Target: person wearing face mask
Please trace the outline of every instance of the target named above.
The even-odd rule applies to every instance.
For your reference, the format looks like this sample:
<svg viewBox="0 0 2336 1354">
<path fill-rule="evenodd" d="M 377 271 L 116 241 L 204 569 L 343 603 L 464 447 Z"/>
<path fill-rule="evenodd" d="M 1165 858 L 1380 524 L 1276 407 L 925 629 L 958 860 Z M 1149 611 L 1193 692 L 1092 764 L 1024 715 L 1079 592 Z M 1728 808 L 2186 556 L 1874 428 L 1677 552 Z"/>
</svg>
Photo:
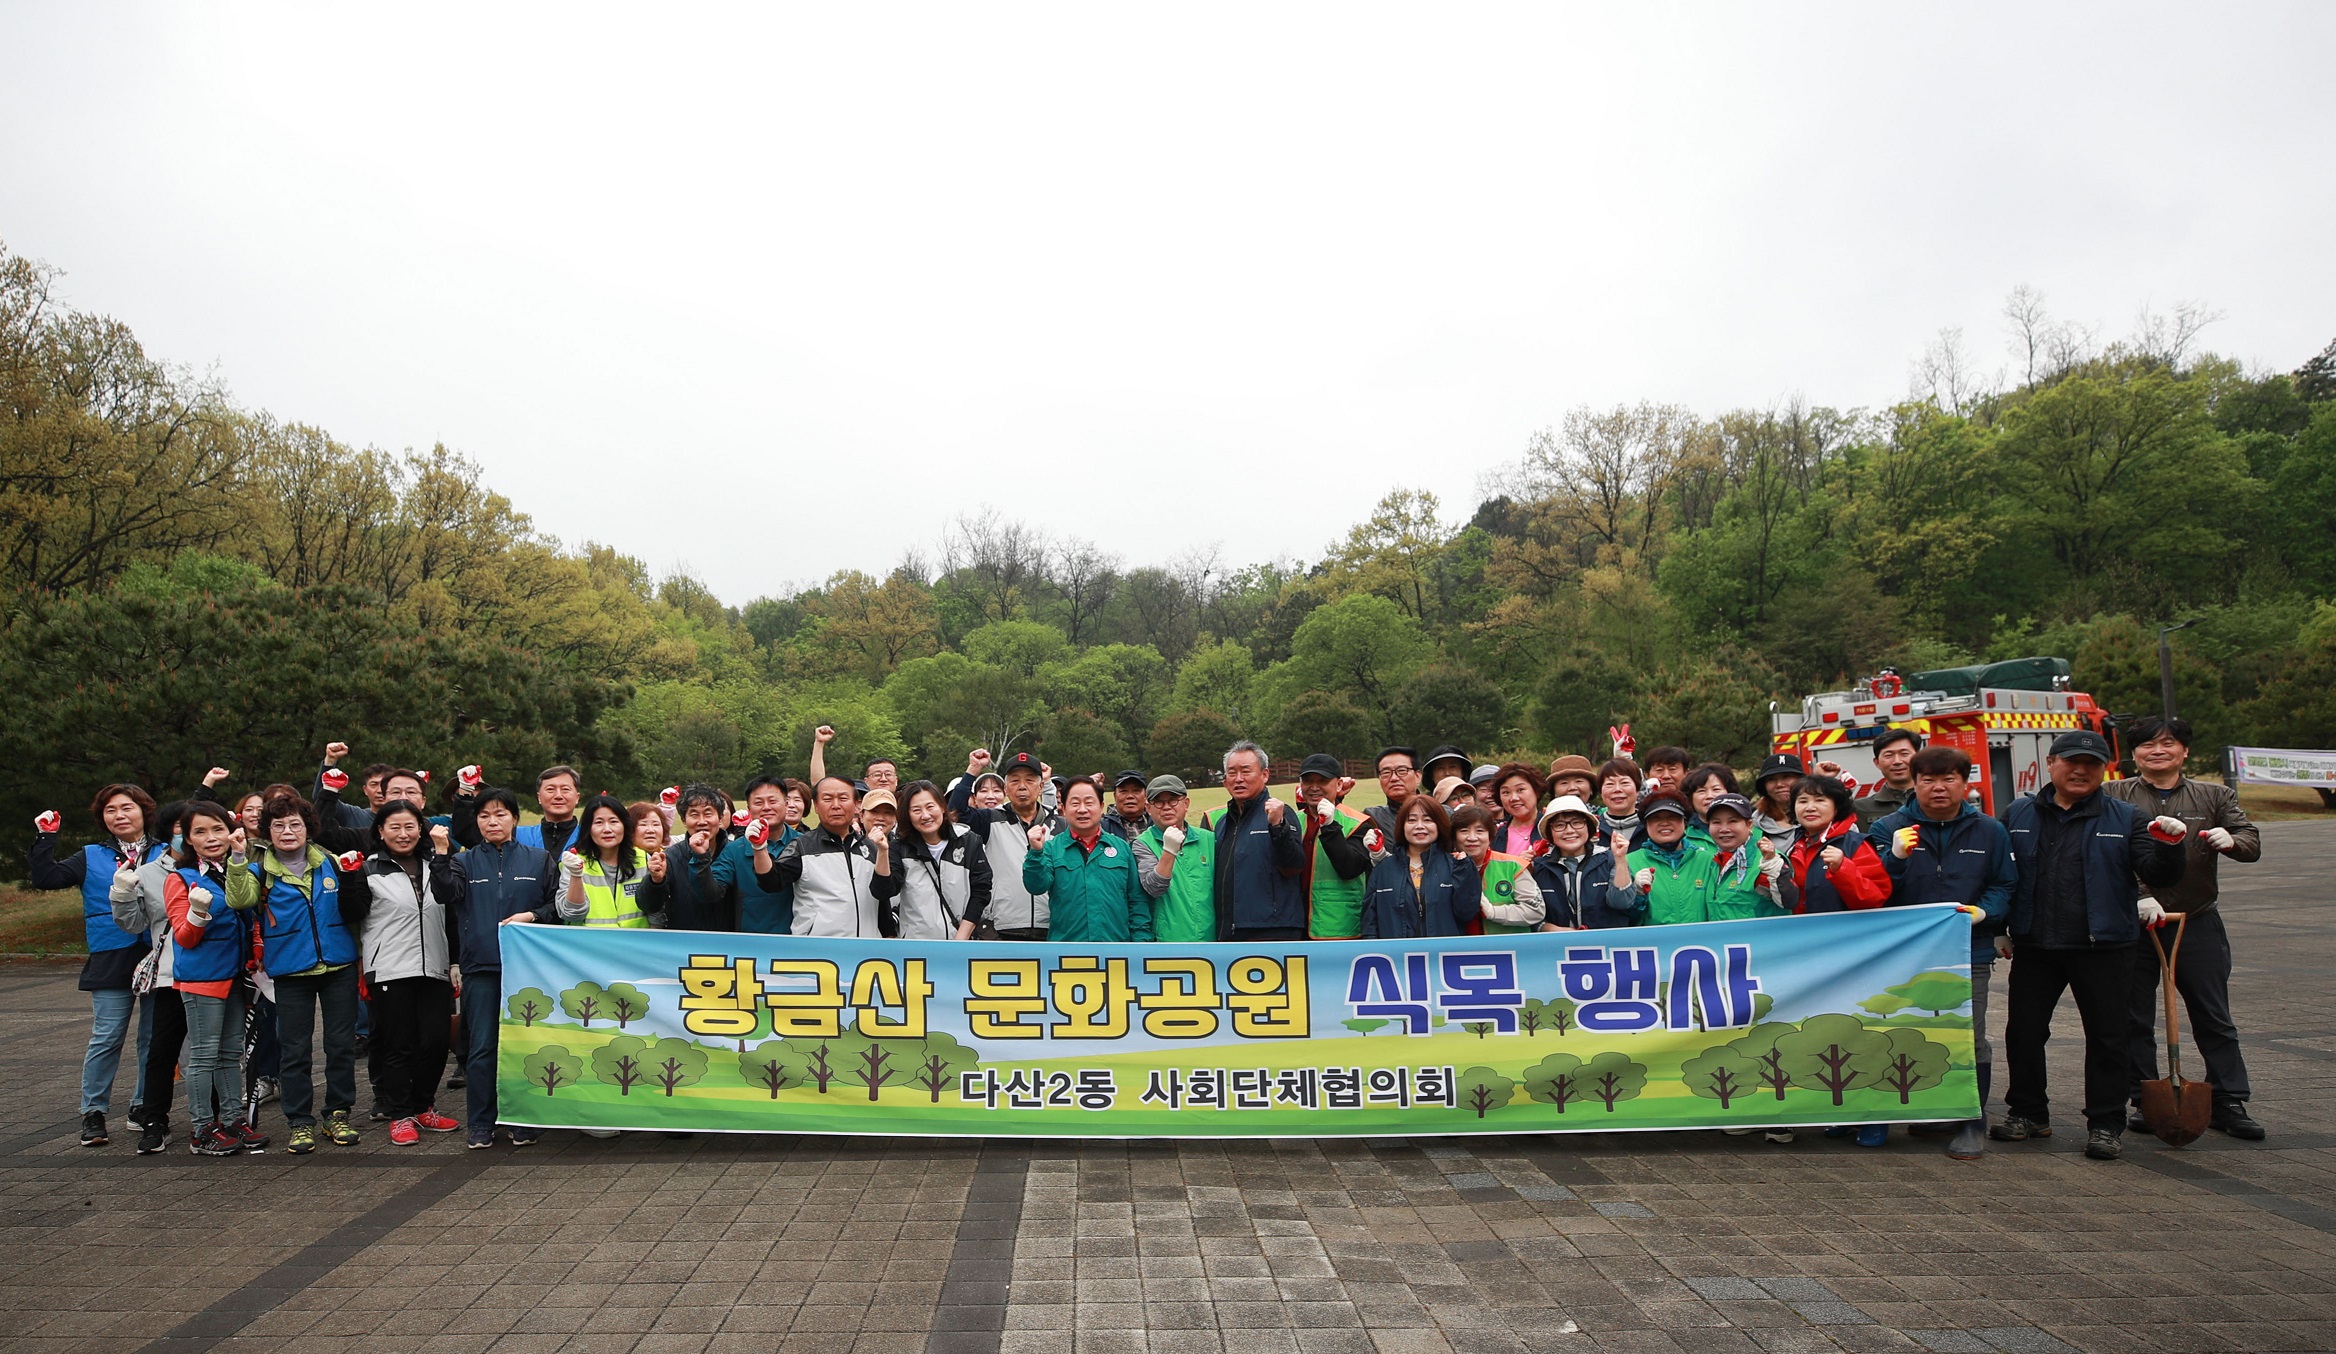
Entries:
<svg viewBox="0 0 2336 1354">
<path fill-rule="evenodd" d="M 1392 941 L 1468 935 L 1480 920 L 1483 896 L 1476 865 L 1454 847 L 1450 817 L 1441 805 L 1422 795 L 1407 796 L 1396 818 L 1394 851 L 1377 861 L 1370 872 L 1362 919 L 1362 939 Z"/>
<path fill-rule="evenodd" d="M 473 817 L 481 842 L 454 857 L 464 880 L 463 896 L 453 905 L 461 935 L 457 951 L 463 966 L 460 999 L 465 1048 L 468 1147 L 490 1148 L 497 1131 L 496 1059 L 503 1006 L 500 950 L 502 927 L 514 924 L 558 924 L 555 887 L 562 876 L 553 858 L 540 848 L 518 845 L 519 803 L 512 791 L 501 787 L 482 787 L 477 794 Z M 538 1129 L 513 1127 L 506 1131 L 513 1146 L 532 1145 L 539 1137 Z"/>
<path fill-rule="evenodd" d="M 633 823 L 622 801 L 605 793 L 588 800 L 580 817 L 583 827 L 581 842 L 558 857 L 566 884 L 559 897 L 557 912 L 566 924 L 619 929 L 648 929 L 650 914 L 663 911 L 670 898 L 666 856 L 645 853 L 635 844 Z M 525 843 L 524 828 L 517 839 Z"/>
<path fill-rule="evenodd" d="M 422 1131 L 451 1132 L 462 1125 L 435 1109 L 435 1098 L 446 1067 L 449 1031 L 460 974 L 461 913 L 467 881 L 457 860 L 440 854 L 418 806 L 393 798 L 374 816 L 373 835 L 376 845 L 342 900 L 347 918 L 360 930 L 363 968 L 375 1011 L 373 1042 L 379 1059 L 378 1093 L 390 1125 L 388 1132 L 392 1145 L 414 1145 Z"/>
<path fill-rule="evenodd" d="M 2152 898 L 2169 914 L 2185 915 L 2175 982 L 2189 1017 L 2188 1028 L 2215 1094 L 2211 1127 L 2241 1140 L 2263 1141 L 2267 1131 L 2245 1111 L 2251 1088 L 2228 998 L 2232 951 L 2218 902 L 2217 869 L 2223 859 L 2247 864 L 2261 859 L 2261 831 L 2247 818 L 2234 789 L 2183 775 L 2193 735 L 2188 720 L 2151 717 L 2137 721 L 2127 736 L 2138 775 L 2105 783 L 2102 791 L 2150 815 L 2176 817 L 2191 829 L 2184 839 L 2185 869 L 2179 882 L 2150 890 Z M 2160 973 L 2155 948 L 2136 944 L 2130 996 L 2133 1115 L 2128 1124 L 2139 1129 L 2139 1082 L 2158 1076 L 2157 1020 Z"/>
<path fill-rule="evenodd" d="M 355 1146 L 361 1136 L 350 1120 L 355 1094 L 359 945 L 342 911 L 342 865 L 313 842 L 314 807 L 294 794 L 272 798 L 261 807 L 260 823 L 265 848 L 245 867 L 254 884 L 230 888 L 228 904 L 239 911 L 255 907 L 264 967 L 275 984 L 282 1107 L 289 1130 L 288 1150 L 299 1155 L 315 1150 L 320 1134 L 312 1075 L 312 1042 L 321 1026 L 325 1066 L 325 1116 L 320 1135 L 338 1146 Z"/>
<path fill-rule="evenodd" d="M 1610 898 L 1614 907 L 1634 913 L 1644 908 L 1647 925 L 1691 924 L 1710 920 L 1711 897 L 1716 876 L 1711 845 L 1688 838 L 1689 805 L 1675 790 L 1663 789 L 1648 795 L 1640 808 L 1645 841 L 1634 849 L 1620 832 L 1609 840 L 1609 854 L 1617 861 Z"/>
<path fill-rule="evenodd" d="M 115 923 L 111 898 L 116 874 L 135 877 L 140 867 L 164 853 L 164 844 L 148 836 L 157 806 L 144 789 L 124 783 L 101 787 L 89 808 L 105 835 L 98 841 L 60 859 L 54 848 L 63 817 L 53 809 L 39 814 L 30 855 L 29 884 L 36 890 L 78 889 L 82 896 L 87 956 L 78 986 L 92 997 L 92 1027 L 84 1059 L 80 1097 L 82 1146 L 95 1148 L 109 1142 L 106 1124 L 114 1082 L 134 1014 L 138 1017 L 137 1048 L 139 1080 L 131 1102 L 130 1122 L 142 1126 L 147 1064 L 153 1041 L 154 1003 L 133 991 L 133 976 L 151 948 L 146 930 L 126 931 Z"/>
<path fill-rule="evenodd" d="M 1050 940 L 1072 944 L 1153 941 L 1152 901 L 1138 878 L 1136 853 L 1128 840 L 1104 833 L 1102 793 L 1091 779 L 1072 780 L 1062 794 L 1061 813 L 1066 829 L 1056 834 L 1041 825 L 1030 829 L 1022 868 L 1024 888 L 1050 899 Z"/>
<path fill-rule="evenodd" d="M 1545 907 L 1544 930 L 1603 929 L 1641 924 L 1644 901 L 1639 911 L 1626 910 L 1613 904 L 1614 864 L 1605 845 L 1597 838 L 1598 814 L 1580 797 L 1566 794 L 1552 803 L 1542 817 L 1544 849 L 1533 858 L 1531 870 Z"/>
<path fill-rule="evenodd" d="M 153 1005 L 153 1038 L 143 1057 L 140 1133 L 136 1149 L 140 1155 L 163 1152 L 169 1137 L 168 1117 L 182 1049 L 187 1035 L 184 1001 L 174 985 L 171 924 L 166 897 L 166 883 L 181 867 L 185 844 L 181 831 L 190 807 L 188 800 L 161 806 L 155 821 L 156 836 L 169 842 L 169 849 L 132 873 L 116 872 L 108 895 L 116 925 L 128 932 L 146 931 L 151 947 L 140 971 L 151 966 L 146 995 Z M 241 850 L 240 827 L 236 849 Z"/>
<path fill-rule="evenodd" d="M 972 940 L 987 911 L 992 887 L 991 870 L 978 836 L 948 822 L 943 792 L 930 781 L 916 780 L 902 787 L 909 827 L 893 836 L 890 876 L 899 882 L 893 901 L 896 935 L 909 940 Z"/>
<path fill-rule="evenodd" d="M 259 892 L 241 850 L 238 829 L 224 808 L 210 803 L 188 804 L 182 824 L 183 843 L 172 858 L 177 867 L 163 882 L 171 937 L 173 981 L 184 1005 L 187 1047 L 185 1075 L 191 1129 L 188 1148 L 196 1155 L 216 1156 L 264 1152 L 269 1139 L 250 1124 L 238 1074 L 245 1013 L 244 973 L 252 951 L 246 913 Z M 247 902 L 241 911 L 231 905 L 238 894 Z"/>
<path fill-rule="evenodd" d="M 1544 903 L 1526 857 L 1493 851 L 1493 836 L 1499 825 L 1495 812 L 1477 804 L 1467 804 L 1451 812 L 1450 821 L 1453 843 L 1477 870 L 1483 894 L 1480 907 L 1481 933 L 1493 935 L 1537 931 L 1545 915 Z"/>
<path fill-rule="evenodd" d="M 879 828 L 863 831 L 858 821 L 858 797 L 852 782 L 831 774 L 816 784 L 814 806 L 819 823 L 770 858 L 767 870 L 757 864 L 757 876 L 765 889 L 793 888 L 792 935 L 869 938 L 893 935 L 894 910 L 881 902 L 899 894 L 899 881 L 893 874 L 889 834 Z M 761 823 L 757 818 L 747 825 L 750 835 Z"/>
</svg>

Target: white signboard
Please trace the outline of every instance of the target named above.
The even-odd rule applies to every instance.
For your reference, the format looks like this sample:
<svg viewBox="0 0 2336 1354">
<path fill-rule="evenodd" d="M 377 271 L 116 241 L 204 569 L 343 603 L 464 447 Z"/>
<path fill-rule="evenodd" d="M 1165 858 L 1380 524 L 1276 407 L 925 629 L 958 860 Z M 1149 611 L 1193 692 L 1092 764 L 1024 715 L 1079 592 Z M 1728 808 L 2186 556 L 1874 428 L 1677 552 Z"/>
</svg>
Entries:
<svg viewBox="0 0 2336 1354">
<path fill-rule="evenodd" d="M 2288 785 L 2325 791 L 2336 790 L 2336 751 L 2232 747 L 2227 750 L 2231 766 L 2231 779 L 2234 784 Z"/>
</svg>

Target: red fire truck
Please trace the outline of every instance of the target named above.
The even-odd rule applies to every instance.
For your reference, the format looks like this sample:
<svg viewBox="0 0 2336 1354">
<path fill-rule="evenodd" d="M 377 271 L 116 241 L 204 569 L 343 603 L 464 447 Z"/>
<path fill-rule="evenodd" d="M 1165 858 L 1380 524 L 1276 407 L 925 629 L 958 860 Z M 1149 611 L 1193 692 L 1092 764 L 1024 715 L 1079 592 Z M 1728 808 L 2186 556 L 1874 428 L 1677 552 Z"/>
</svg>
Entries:
<svg viewBox="0 0 2336 1354">
<path fill-rule="evenodd" d="M 1847 689 L 1805 697 L 1796 713 L 1771 705 L 1772 751 L 1801 759 L 1805 767 L 1832 760 L 1865 786 L 1880 780 L 1871 752 L 1872 740 L 1887 728 L 1907 728 L 1922 735 L 1927 743 L 1959 747 L 1973 760 L 1972 784 L 1984 812 L 1993 813 L 2044 784 L 2044 760 L 2053 738 L 2069 730 L 2088 729 L 2103 735 L 2118 752 L 2118 735 L 2109 716 L 2086 693 L 2069 690 L 2070 667 L 2066 659 L 2038 657 L 1904 675 L 1890 668 Z"/>
</svg>

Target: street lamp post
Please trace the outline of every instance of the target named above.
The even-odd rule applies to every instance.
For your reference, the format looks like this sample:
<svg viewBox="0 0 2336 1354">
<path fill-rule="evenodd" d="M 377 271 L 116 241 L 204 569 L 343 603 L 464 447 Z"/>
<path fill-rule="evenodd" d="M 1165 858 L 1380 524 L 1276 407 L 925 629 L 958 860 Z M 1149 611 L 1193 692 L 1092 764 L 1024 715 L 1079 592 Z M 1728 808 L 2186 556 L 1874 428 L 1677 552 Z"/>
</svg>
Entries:
<svg viewBox="0 0 2336 1354">
<path fill-rule="evenodd" d="M 2169 636 L 2172 632 L 2188 627 L 2194 621 L 2186 621 L 2161 627 L 2158 633 L 2158 651 L 2164 719 L 2170 721 L 2176 717 L 2176 702 Z"/>
</svg>

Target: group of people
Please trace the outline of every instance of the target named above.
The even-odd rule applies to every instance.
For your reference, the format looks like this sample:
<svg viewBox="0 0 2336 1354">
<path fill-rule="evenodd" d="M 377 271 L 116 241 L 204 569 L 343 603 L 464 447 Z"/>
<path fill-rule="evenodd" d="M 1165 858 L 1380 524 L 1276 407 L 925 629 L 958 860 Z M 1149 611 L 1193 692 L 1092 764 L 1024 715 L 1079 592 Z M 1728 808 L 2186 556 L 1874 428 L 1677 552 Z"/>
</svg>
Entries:
<svg viewBox="0 0 2336 1354">
<path fill-rule="evenodd" d="M 82 891 L 94 1018 L 82 1084 L 83 1144 L 103 1146 L 117 1065 L 135 1021 L 138 1075 L 130 1113 L 141 1153 L 165 1149 L 174 1070 L 184 1067 L 192 1152 L 218 1156 L 268 1147 L 253 1118 L 277 1086 L 292 1152 L 353 1142 L 358 1050 L 393 1143 L 465 1127 L 437 1106 L 441 1085 L 465 1088 L 469 1144 L 493 1144 L 502 926 L 548 924 L 902 939 L 1152 943 L 1354 941 L 1684 924 L 1949 902 L 1972 916 L 1972 1017 L 1982 1105 L 1992 1089 L 1988 978 L 1998 957 L 2010 959 L 2006 1116 L 1941 1127 L 1955 1156 L 2051 1134 L 2043 1049 L 2061 994 L 2072 991 L 2086 1030 L 2087 1154 L 2113 1159 L 2142 1079 L 2155 1076 L 2157 959 L 2142 930 L 2187 913 L 2180 985 L 2217 1094 L 2215 1127 L 2259 1139 L 2228 1000 L 2229 944 L 2215 908 L 2218 858 L 2259 859 L 2260 838 L 2229 789 L 2182 775 L 2192 731 L 2182 720 L 2145 720 L 2132 730 L 2135 778 L 2107 779 L 2113 753 L 2101 734 L 2074 730 L 2052 744 L 2048 786 L 1990 818 L 1973 800 L 1966 754 L 1887 728 L 1869 744 L 1882 781 L 1862 797 L 1835 764 L 1773 755 L 1742 790 L 1735 770 L 1667 746 L 1648 755 L 1475 766 L 1457 746 L 1383 748 L 1374 765 L 1384 804 L 1349 807 L 1355 784 L 1335 755 L 1305 757 L 1289 799 L 1272 792 L 1269 754 L 1245 739 L 1224 754 L 1225 806 L 1199 814 L 1177 775 L 1060 776 L 1034 754 L 975 750 L 950 784 L 908 780 L 885 758 L 848 777 L 825 765 L 832 729 L 817 730 L 808 779 L 757 776 L 737 800 L 713 785 L 674 786 L 642 802 L 584 792 L 573 767 L 547 767 L 534 781 L 537 822 L 478 766 L 462 767 L 433 815 L 427 773 L 378 763 L 350 775 L 335 742 L 307 792 L 281 782 L 223 801 L 216 767 L 189 798 L 160 808 L 140 786 L 106 785 L 90 804 L 103 836 L 77 853 L 58 854 L 59 813 L 41 814 L 31 855 L 34 887 Z M 1890 1126 L 1832 1130 L 1878 1147 Z M 325 1063 L 321 1118 L 311 1081 L 316 1043 Z"/>
</svg>

